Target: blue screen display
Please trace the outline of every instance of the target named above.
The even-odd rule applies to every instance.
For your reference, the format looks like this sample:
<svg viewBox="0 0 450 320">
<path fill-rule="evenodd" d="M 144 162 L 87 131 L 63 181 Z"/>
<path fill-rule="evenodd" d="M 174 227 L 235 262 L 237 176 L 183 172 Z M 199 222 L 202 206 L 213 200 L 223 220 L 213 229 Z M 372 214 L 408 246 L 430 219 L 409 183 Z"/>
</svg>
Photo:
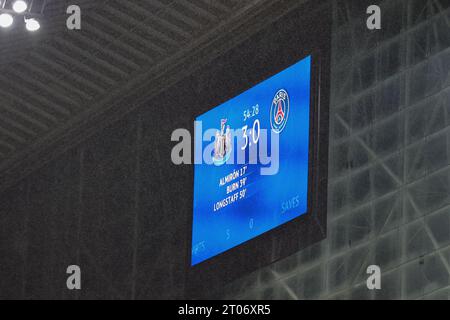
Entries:
<svg viewBox="0 0 450 320">
<path fill-rule="evenodd" d="M 196 118 L 195 131 L 194 201 L 193 208 L 192 247 L 191 265 L 196 265 L 307 213 L 308 174 L 310 118 L 311 55 L 228 101 Z"/>
</svg>

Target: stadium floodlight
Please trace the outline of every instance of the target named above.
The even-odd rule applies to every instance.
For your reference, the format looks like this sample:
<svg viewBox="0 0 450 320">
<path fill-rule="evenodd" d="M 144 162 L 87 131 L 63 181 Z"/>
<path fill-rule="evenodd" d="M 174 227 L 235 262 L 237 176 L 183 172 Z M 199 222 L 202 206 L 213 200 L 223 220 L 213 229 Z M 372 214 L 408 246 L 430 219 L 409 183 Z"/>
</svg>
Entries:
<svg viewBox="0 0 450 320">
<path fill-rule="evenodd" d="M 36 19 L 32 18 L 28 19 L 25 19 L 26 28 L 27 30 L 32 32 L 36 31 L 40 29 L 40 23 Z"/>
<path fill-rule="evenodd" d="M 9 28 L 15 22 L 15 18 L 23 17 L 24 25 L 25 29 L 31 32 L 35 32 L 41 28 L 41 24 L 43 20 L 45 7 L 48 0 L 0 0 L 0 28 Z"/>
<path fill-rule="evenodd" d="M 16 0 L 13 4 L 12 8 L 13 8 L 14 11 L 18 13 L 22 13 L 26 11 L 28 7 L 28 3 L 22 0 Z"/>
<path fill-rule="evenodd" d="M 13 19 L 12 15 L 11 15 L 7 13 L 3 13 L 1 14 L 0 15 L 0 27 L 6 28 L 10 27 L 13 23 L 14 19 Z"/>
</svg>

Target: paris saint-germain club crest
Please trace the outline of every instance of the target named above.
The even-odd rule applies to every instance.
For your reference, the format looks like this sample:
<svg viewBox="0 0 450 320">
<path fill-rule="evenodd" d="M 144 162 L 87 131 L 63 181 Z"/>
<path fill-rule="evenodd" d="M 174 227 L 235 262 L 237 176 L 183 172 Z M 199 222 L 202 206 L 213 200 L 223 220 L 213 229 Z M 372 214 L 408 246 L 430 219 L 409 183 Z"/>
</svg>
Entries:
<svg viewBox="0 0 450 320">
<path fill-rule="evenodd" d="M 289 96 L 287 91 L 281 88 L 275 95 L 272 102 L 270 113 L 270 119 L 272 130 L 276 133 L 281 133 L 284 129 L 287 123 L 288 118 L 289 114 L 290 104 Z"/>
</svg>

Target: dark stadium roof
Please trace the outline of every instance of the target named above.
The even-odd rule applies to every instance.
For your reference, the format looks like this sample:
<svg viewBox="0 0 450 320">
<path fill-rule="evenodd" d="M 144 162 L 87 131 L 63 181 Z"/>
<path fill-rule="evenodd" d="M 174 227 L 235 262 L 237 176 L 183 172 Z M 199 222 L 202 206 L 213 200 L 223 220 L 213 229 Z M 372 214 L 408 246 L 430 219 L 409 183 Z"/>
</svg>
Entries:
<svg viewBox="0 0 450 320">
<path fill-rule="evenodd" d="M 36 33 L 30 33 L 19 25 L 0 31 L 0 188 L 11 177 L 26 174 L 25 163 L 31 168 L 42 161 L 45 154 L 58 143 L 67 146 L 87 132 L 86 128 L 95 124 L 122 101 L 136 101 L 137 96 L 148 98 L 169 85 L 169 81 L 179 79 L 192 68 L 216 54 L 223 45 L 230 47 L 251 32 L 248 27 L 237 32 L 231 32 L 243 26 L 250 18 L 264 13 L 265 23 L 274 3 L 281 11 L 283 2 L 271 0 L 151 0 L 124 1 L 120 0 L 80 0 L 76 3 L 81 7 L 82 21 L 82 31 L 69 31 L 66 27 L 68 1 L 48 0 L 41 23 L 43 27 Z M 120 112 L 126 112 L 134 106 L 121 103 Z"/>
</svg>

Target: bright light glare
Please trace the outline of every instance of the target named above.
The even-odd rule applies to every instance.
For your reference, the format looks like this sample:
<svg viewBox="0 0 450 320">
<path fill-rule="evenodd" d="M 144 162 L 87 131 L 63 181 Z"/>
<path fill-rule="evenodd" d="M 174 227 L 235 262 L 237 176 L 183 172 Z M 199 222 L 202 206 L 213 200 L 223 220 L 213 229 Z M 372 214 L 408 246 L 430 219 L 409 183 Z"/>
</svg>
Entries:
<svg viewBox="0 0 450 320">
<path fill-rule="evenodd" d="M 18 0 L 14 2 L 13 6 L 13 10 L 18 13 L 23 13 L 27 8 L 27 3 L 25 1 L 21 0 Z"/>
<path fill-rule="evenodd" d="M 36 31 L 40 29 L 40 23 L 36 20 L 32 18 L 33 19 L 29 19 L 25 20 L 27 30 L 30 31 Z"/>
<path fill-rule="evenodd" d="M 11 26 L 13 22 L 13 18 L 10 14 L 4 13 L 2 14 L 0 14 L 0 27 L 6 28 Z"/>
</svg>

